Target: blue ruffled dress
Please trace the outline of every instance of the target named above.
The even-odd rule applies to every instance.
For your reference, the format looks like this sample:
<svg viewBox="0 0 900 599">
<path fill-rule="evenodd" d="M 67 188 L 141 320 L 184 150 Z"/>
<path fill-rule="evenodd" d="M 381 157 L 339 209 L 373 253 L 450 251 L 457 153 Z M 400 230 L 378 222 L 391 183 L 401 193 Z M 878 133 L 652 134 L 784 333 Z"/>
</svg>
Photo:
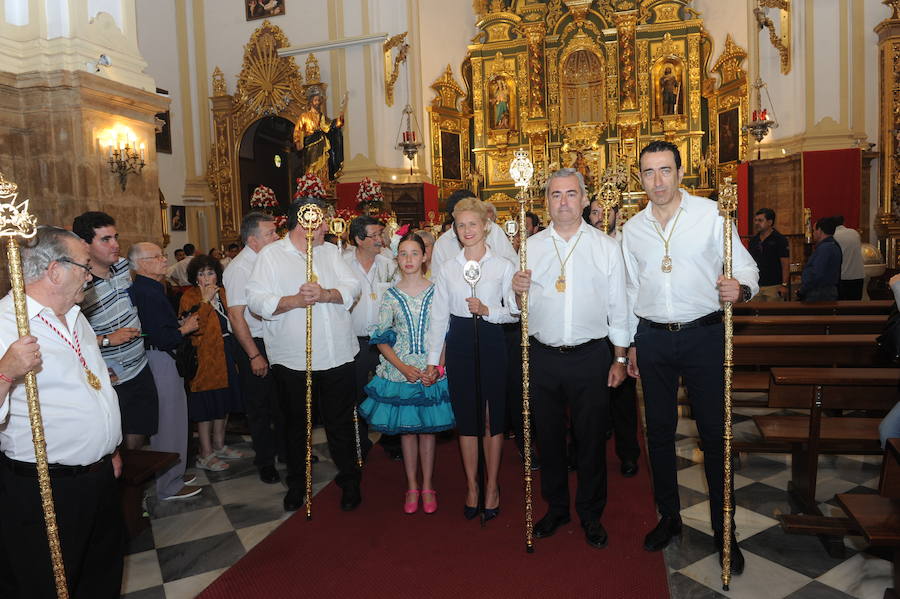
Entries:
<svg viewBox="0 0 900 599">
<path fill-rule="evenodd" d="M 375 375 L 365 388 L 366 398 L 359 406 L 359 412 L 368 421 L 370 429 L 391 435 L 402 434 L 432 433 L 455 428 L 455 419 L 450 402 L 446 377 L 442 377 L 429 387 L 419 382 L 411 383 L 382 355 Z M 435 285 L 430 285 L 427 289 L 413 297 L 395 287 L 389 288 L 383 296 L 379 311 L 378 322 L 370 336 L 370 344 L 389 343 L 401 361 L 423 370 L 428 365 L 425 339 L 429 326 L 429 316 Z"/>
</svg>

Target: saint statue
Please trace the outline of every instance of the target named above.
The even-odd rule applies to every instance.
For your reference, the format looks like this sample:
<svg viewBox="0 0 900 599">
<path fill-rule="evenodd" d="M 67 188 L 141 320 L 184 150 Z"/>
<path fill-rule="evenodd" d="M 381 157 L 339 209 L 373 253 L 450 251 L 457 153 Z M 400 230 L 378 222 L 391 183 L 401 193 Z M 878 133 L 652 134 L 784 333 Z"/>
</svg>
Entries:
<svg viewBox="0 0 900 599">
<path fill-rule="evenodd" d="M 510 129 L 509 97 L 509 92 L 506 81 L 503 77 L 497 77 L 493 83 L 493 106 L 494 110 L 493 129 Z"/>
<path fill-rule="evenodd" d="M 298 166 L 295 178 L 301 177 L 307 173 L 314 173 L 324 182 L 334 180 L 343 167 L 343 142 L 342 129 L 344 122 L 344 109 L 347 97 L 346 93 L 341 103 L 340 114 L 336 119 L 329 119 L 326 114 L 325 97 L 322 88 L 314 84 L 307 91 L 308 110 L 301 114 L 294 128 L 293 137 L 294 144 L 299 156 Z"/>
<path fill-rule="evenodd" d="M 664 73 L 659 82 L 659 87 L 661 91 L 662 99 L 663 115 L 671 115 L 678 114 L 678 104 L 680 88 L 680 83 L 676 77 L 672 74 L 672 67 L 666 66 Z"/>
</svg>

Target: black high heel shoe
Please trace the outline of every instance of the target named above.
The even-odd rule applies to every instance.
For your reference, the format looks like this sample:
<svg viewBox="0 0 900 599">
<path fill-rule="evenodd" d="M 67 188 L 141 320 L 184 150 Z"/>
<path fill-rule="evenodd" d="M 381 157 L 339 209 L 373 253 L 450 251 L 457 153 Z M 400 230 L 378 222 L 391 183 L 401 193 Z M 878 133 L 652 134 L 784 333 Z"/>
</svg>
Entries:
<svg viewBox="0 0 900 599">
<path fill-rule="evenodd" d="M 464 505 L 463 515 L 467 520 L 471 520 L 478 516 L 478 510 L 477 506 L 475 507 L 471 507 L 467 505 Z"/>
<path fill-rule="evenodd" d="M 499 506 L 495 508 L 484 508 L 484 521 L 486 522 L 492 520 L 498 516 L 500 511 L 500 507 Z"/>
</svg>

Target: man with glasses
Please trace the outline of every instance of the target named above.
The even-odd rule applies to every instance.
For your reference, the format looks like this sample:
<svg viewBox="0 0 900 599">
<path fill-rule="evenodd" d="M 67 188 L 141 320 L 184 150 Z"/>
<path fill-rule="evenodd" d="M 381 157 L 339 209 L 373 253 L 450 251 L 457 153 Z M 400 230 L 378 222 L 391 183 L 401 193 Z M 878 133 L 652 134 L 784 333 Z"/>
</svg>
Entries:
<svg viewBox="0 0 900 599">
<path fill-rule="evenodd" d="M 356 378 L 357 405 L 365 399 L 364 388 L 379 362 L 380 353 L 376 346 L 369 343 L 369 332 L 371 327 L 376 325 L 382 296 L 392 283 L 396 273 L 396 263 L 382 253 L 384 243 L 382 235 L 385 225 L 371 217 L 364 215 L 353 219 L 349 226 L 350 239 L 354 246 L 342 256 L 360 285 L 361 291 L 359 298 L 351 309 L 352 326 L 359 346 L 354 362 Z M 379 442 L 393 460 L 398 461 L 402 458 L 399 435 L 382 435 Z M 365 420 L 359 419 L 360 444 L 364 456 L 372 446 L 368 436 L 368 427 Z"/>
<path fill-rule="evenodd" d="M 186 464 L 188 430 L 186 398 L 183 379 L 178 373 L 172 353 L 180 344 L 184 337 L 200 328 L 197 314 L 185 315 L 180 323 L 174 309 L 165 294 L 164 280 L 166 276 L 166 256 L 158 246 L 151 243 L 144 242 L 135 244 L 129 249 L 128 260 L 136 275 L 129 293 L 136 308 L 145 333 L 144 343 L 149 364 L 158 393 L 158 432 L 150 438 L 152 450 L 179 453 L 180 461 L 158 476 L 156 486 L 159 500 L 177 500 L 192 497 L 201 492 L 202 488 L 185 484 L 184 476 Z"/>
<path fill-rule="evenodd" d="M 7 563 L 8 571 L 0 573 L 0 593 L 5 597 L 56 597 L 38 483 L 24 379 L 25 373 L 34 370 L 37 378 L 56 517 L 70 594 L 74 597 L 111 597 L 119 595 L 123 568 L 124 528 L 116 480 L 122 469 L 117 447 L 122 440 L 119 405 L 93 330 L 77 305 L 83 298 L 83 288 L 92 275 L 89 248 L 75 233 L 46 225 L 21 249 L 30 335 L 19 339 L 13 297 L 8 293 L 0 302 L 0 459 L 0 510 L 4 515 L 0 539 L 0 564 Z"/>
<path fill-rule="evenodd" d="M 228 315 L 234 334 L 242 349 L 237 356 L 249 429 L 255 453 L 255 461 L 261 482 L 273 485 L 281 480 L 275 466 L 276 453 L 285 458 L 286 450 L 276 382 L 270 369 L 263 338 L 263 321 L 247 308 L 247 287 L 258 253 L 265 247 L 278 239 L 274 218 L 270 215 L 258 212 L 251 212 L 243 217 L 240 232 L 245 247 L 230 262 L 224 272 L 223 279 L 229 304 Z"/>
<path fill-rule="evenodd" d="M 132 281 L 127 259 L 121 257 L 115 220 L 105 212 L 85 212 L 74 219 L 72 230 L 88 244 L 91 261 L 91 277 L 86 286 L 81 308 L 94 330 L 118 397 L 126 448 L 138 449 L 143 445 L 145 436 L 152 436 L 157 432 L 158 402 L 156 389 L 147 359 L 141 334 L 141 325 L 137 311 L 128 294 Z"/>
<path fill-rule="evenodd" d="M 628 374 L 642 380 L 647 426 L 647 444 L 653 478 L 654 497 L 662 520 L 645 537 L 644 548 L 648 551 L 661 551 L 682 528 L 676 469 L 675 438 L 677 422 L 677 392 L 680 378 L 684 380 L 702 443 L 714 541 L 721 557 L 723 538 L 724 459 L 723 454 L 724 328 L 722 322 L 722 302 L 748 301 L 758 289 L 758 268 L 732 228 L 733 278 L 727 279 L 723 276 L 724 248 L 724 222 L 716 203 L 690 194 L 679 188 L 684 175 L 680 152 L 675 144 L 654 140 L 641 151 L 639 160 L 642 182 L 650 203 L 623 226 L 622 247 L 626 267 L 631 345 L 628 358 Z M 732 536 L 731 573 L 741 574 L 745 564 L 736 539 Z"/>
</svg>

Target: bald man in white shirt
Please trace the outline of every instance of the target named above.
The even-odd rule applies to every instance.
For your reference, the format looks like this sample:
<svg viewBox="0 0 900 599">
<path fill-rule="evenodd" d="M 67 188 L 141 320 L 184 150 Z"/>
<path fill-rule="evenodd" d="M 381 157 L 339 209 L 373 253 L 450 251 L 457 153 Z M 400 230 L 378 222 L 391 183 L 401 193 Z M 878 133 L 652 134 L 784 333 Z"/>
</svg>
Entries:
<svg viewBox="0 0 900 599">
<path fill-rule="evenodd" d="M 56 594 L 39 491 L 24 377 L 30 369 L 36 372 L 57 523 L 71 597 L 118 597 L 123 571 L 124 529 L 116 480 L 122 470 L 117 448 L 122 439 L 118 400 L 93 331 L 77 305 L 83 298 L 83 290 L 92 273 L 88 245 L 72 232 L 54 227 L 40 227 L 36 237 L 22 249 L 27 311 L 31 335 L 19 339 L 12 294 L 0 299 L 0 460 L 0 513 L 4 514 L 0 539 L 11 569 L 0 583 L 4 597 L 55 598 Z"/>
<path fill-rule="evenodd" d="M 660 551 L 682 528 L 676 471 L 675 436 L 677 421 L 677 394 L 679 378 L 684 379 L 703 447 L 705 472 L 709 490 L 711 523 L 721 560 L 724 486 L 723 453 L 724 327 L 722 323 L 722 302 L 748 301 L 758 290 L 758 268 L 732 228 L 733 278 L 727 279 L 723 276 L 724 221 L 715 202 L 691 195 L 679 188 L 684 174 L 678 148 L 669 142 L 653 141 L 640 152 L 641 180 L 650 202 L 623 226 L 622 247 L 626 267 L 630 333 L 634 342 L 629 351 L 629 374 L 641 378 L 644 396 L 648 450 L 654 482 L 654 495 L 662 520 L 645 538 L 644 548 L 649 551 Z M 731 573 L 741 574 L 745 560 L 732 536 Z"/>
</svg>

